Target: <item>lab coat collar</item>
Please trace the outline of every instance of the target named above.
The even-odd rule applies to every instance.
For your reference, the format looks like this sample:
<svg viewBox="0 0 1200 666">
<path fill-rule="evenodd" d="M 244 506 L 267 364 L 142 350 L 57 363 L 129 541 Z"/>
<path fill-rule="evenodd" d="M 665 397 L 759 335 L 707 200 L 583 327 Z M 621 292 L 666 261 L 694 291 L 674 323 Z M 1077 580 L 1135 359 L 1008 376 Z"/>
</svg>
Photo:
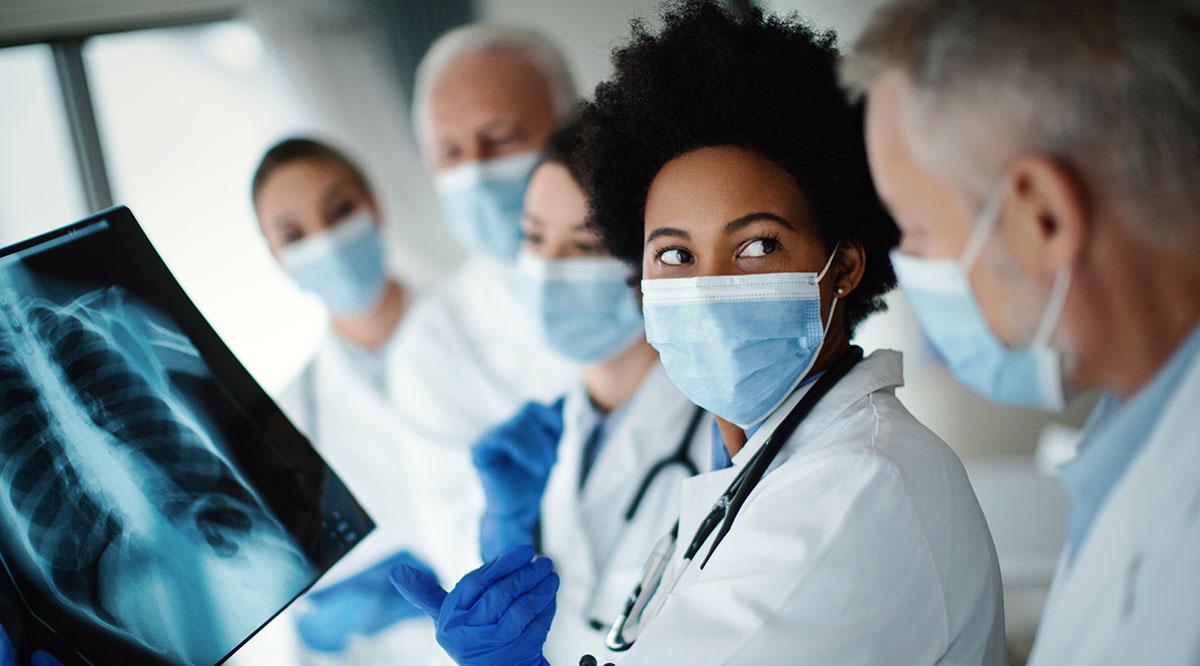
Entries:
<svg viewBox="0 0 1200 666">
<path fill-rule="evenodd" d="M 1187 530 L 1189 524 L 1194 523 L 1200 502 L 1200 487 L 1195 480 L 1200 474 L 1200 449 L 1195 444 L 1195 407 L 1200 398 L 1200 360 L 1196 360 L 1169 402 L 1147 442 L 1097 514 L 1091 529 L 1069 567 L 1064 553 L 1043 615 L 1044 619 L 1030 664 L 1082 663 L 1074 649 L 1103 637 L 1105 646 L 1118 639 L 1120 628 L 1138 612 L 1140 604 L 1153 604 L 1153 599 L 1137 598 L 1138 575 L 1145 559 L 1170 549 L 1170 541 Z"/>
<path fill-rule="evenodd" d="M 894 389 L 903 385 L 903 358 L 900 352 L 889 350 L 877 350 L 860 361 L 850 372 L 831 388 L 828 394 L 816 404 L 808 416 L 802 420 L 797 429 L 768 471 L 776 465 L 803 443 L 811 441 L 856 402 L 881 389 Z M 766 419 L 742 449 L 732 458 L 733 468 L 740 468 L 762 447 L 770 436 L 814 384 L 810 383 L 798 389 Z"/>
<path fill-rule="evenodd" d="M 608 550 L 607 536 L 614 532 L 609 528 L 595 529 L 597 516 L 608 516 L 604 521 L 617 525 L 633 492 L 631 485 L 639 480 L 653 462 L 674 450 L 694 407 L 670 382 L 661 364 L 656 362 L 625 406 L 628 410 L 613 425 L 599 454 L 582 496 L 578 501 L 562 501 L 578 492 L 578 476 L 583 443 L 599 418 L 581 381 L 566 395 L 564 405 L 564 434 L 557 464 L 565 466 L 552 475 L 547 494 L 553 506 L 543 505 L 544 519 L 553 522 L 558 533 L 553 548 L 561 555 L 568 552 L 573 559 L 572 584 L 588 590 L 595 584 L 603 553 Z"/>
<path fill-rule="evenodd" d="M 608 417 L 613 420 L 606 426 L 605 440 L 584 490 L 582 503 L 586 509 L 598 504 L 621 503 L 625 498 L 614 495 L 626 487 L 628 477 L 672 452 L 678 444 L 678 437 L 664 435 L 683 429 L 694 408 L 671 383 L 661 363 L 654 362 L 630 399 Z M 581 382 L 567 396 L 564 406 L 564 419 L 570 419 L 581 443 L 600 418 Z M 628 446 L 609 446 L 618 430 L 625 431 L 634 445 Z M 572 474 L 577 488 L 579 467 L 576 455 L 569 463 L 574 467 Z M 661 397 L 677 395 L 679 399 L 668 401 Z"/>
<path fill-rule="evenodd" d="M 386 369 L 383 373 L 385 379 L 382 385 L 378 385 L 362 375 L 360 371 L 360 360 L 351 357 L 348 343 L 339 338 L 332 328 L 328 328 L 315 356 L 312 361 L 321 386 L 316 388 L 318 393 L 331 386 L 354 387 L 341 397 L 352 395 L 371 404 L 369 408 L 388 415 L 387 421 L 394 421 L 395 417 L 389 405 L 386 381 Z M 381 363 L 386 363 L 388 349 L 396 338 L 401 327 L 398 326 L 379 353 Z M 316 407 L 319 411 L 322 405 L 330 403 L 329 396 L 323 396 L 327 399 L 318 400 Z"/>
</svg>

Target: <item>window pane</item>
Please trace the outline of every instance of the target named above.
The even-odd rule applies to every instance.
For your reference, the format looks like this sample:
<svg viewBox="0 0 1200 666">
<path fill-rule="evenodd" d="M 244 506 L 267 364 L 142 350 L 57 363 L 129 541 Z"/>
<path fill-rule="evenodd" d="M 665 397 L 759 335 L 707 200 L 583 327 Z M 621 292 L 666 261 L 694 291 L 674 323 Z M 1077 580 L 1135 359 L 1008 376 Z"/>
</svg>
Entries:
<svg viewBox="0 0 1200 666">
<path fill-rule="evenodd" d="M 0 104 L 0 245 L 5 245 L 53 228 L 62 226 L 86 215 L 83 195 L 52 59 L 50 48 L 44 44 L 0 49 L 0 90 L 4 91 L 5 102 Z"/>
<path fill-rule="evenodd" d="M 275 76 L 255 32 L 244 23 L 234 21 L 132 32 L 91 38 L 84 51 L 115 199 L 131 208 L 189 295 L 251 372 L 271 391 L 279 388 L 296 373 L 322 332 L 323 316 L 314 302 L 299 293 L 276 267 L 260 237 L 249 196 L 249 181 L 259 156 L 271 142 L 299 126 L 298 116 Z"/>
</svg>

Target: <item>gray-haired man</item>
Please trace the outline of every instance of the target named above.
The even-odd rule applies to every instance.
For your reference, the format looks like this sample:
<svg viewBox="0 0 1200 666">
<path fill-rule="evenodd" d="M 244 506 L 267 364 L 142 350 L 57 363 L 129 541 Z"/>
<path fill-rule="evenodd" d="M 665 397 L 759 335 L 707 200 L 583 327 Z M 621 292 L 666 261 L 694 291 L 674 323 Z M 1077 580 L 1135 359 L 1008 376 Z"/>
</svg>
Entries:
<svg viewBox="0 0 1200 666">
<path fill-rule="evenodd" d="M 1033 655 L 1034 664 L 1200 664 L 1200 383 L 1200 51 L 1200 5 L 1190 0 L 898 0 L 878 11 L 845 65 L 848 87 L 867 98 L 868 151 L 876 185 L 905 234 L 894 259 L 901 284 L 926 331 L 961 380 L 999 402 L 1058 408 L 1071 393 L 1095 389 L 1105 392 L 1075 459 L 1062 472 L 1071 501 L 1066 548 Z"/>
<path fill-rule="evenodd" d="M 415 514 L 421 520 L 427 539 L 425 554 L 446 580 L 455 580 L 478 564 L 477 528 L 484 501 L 470 459 L 470 448 L 486 429 L 511 417 L 527 400 L 550 401 L 564 391 L 575 371 L 546 347 L 513 294 L 516 258 L 522 238 L 521 219 L 525 190 L 537 157 L 553 127 L 568 117 L 579 98 L 564 55 L 545 37 L 531 30 L 475 22 L 446 33 L 431 46 L 418 69 L 414 110 L 418 138 L 442 205 L 444 222 L 468 252 L 468 259 L 413 307 L 388 358 L 388 381 L 397 417 L 406 430 L 405 453 L 421 473 L 412 475 Z"/>
</svg>

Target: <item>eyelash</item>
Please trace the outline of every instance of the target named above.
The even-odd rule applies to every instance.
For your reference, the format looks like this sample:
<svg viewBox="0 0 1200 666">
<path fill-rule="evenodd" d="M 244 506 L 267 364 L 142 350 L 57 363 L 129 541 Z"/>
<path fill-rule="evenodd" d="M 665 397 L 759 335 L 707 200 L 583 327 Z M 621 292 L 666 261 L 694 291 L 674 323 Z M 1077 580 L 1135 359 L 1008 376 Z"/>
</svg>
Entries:
<svg viewBox="0 0 1200 666">
<path fill-rule="evenodd" d="M 766 241 L 772 244 L 772 251 L 767 253 L 769 254 L 777 251 L 783 247 L 778 234 L 774 232 L 766 233 L 752 239 L 743 245 L 743 249 L 753 243 L 762 241 Z"/>
<path fill-rule="evenodd" d="M 690 255 L 689 251 L 681 247 L 677 246 L 667 246 L 657 250 L 654 255 L 656 260 L 661 260 L 662 256 L 666 253 L 672 251 L 679 251 Z"/>
</svg>

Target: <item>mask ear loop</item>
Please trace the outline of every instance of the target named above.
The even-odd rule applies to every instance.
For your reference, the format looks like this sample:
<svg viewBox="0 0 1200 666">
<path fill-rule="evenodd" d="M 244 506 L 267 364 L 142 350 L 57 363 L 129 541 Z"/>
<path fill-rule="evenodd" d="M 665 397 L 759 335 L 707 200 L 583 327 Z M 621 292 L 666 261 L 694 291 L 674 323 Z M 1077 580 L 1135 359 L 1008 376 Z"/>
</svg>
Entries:
<svg viewBox="0 0 1200 666">
<path fill-rule="evenodd" d="M 835 246 L 822 270 L 818 274 L 816 278 L 816 283 L 819 284 L 823 279 L 830 268 L 840 248 L 840 240 Z"/>
<path fill-rule="evenodd" d="M 1005 198 L 1006 192 L 1005 184 L 1001 182 L 1001 185 L 994 189 L 988 196 L 976 222 L 975 227 L 959 261 L 960 270 L 964 275 L 968 273 L 980 254 L 999 218 Z"/>
<path fill-rule="evenodd" d="M 1059 322 L 1065 303 L 1072 277 L 1072 271 L 1068 268 L 1060 271 L 1056 277 L 1051 289 L 1044 314 L 1036 332 L 1031 342 L 1031 346 L 1038 347 L 1047 346 L 1051 337 Z"/>
<path fill-rule="evenodd" d="M 801 376 L 803 380 L 811 370 L 812 366 L 819 355 L 827 338 L 837 303 L 844 290 L 839 288 L 832 297 L 831 305 L 825 322 L 822 331 L 822 340 L 813 356 L 809 366 Z M 840 248 L 840 240 L 831 253 L 825 265 L 816 278 L 816 283 L 819 285 L 831 267 L 834 260 Z"/>
</svg>

